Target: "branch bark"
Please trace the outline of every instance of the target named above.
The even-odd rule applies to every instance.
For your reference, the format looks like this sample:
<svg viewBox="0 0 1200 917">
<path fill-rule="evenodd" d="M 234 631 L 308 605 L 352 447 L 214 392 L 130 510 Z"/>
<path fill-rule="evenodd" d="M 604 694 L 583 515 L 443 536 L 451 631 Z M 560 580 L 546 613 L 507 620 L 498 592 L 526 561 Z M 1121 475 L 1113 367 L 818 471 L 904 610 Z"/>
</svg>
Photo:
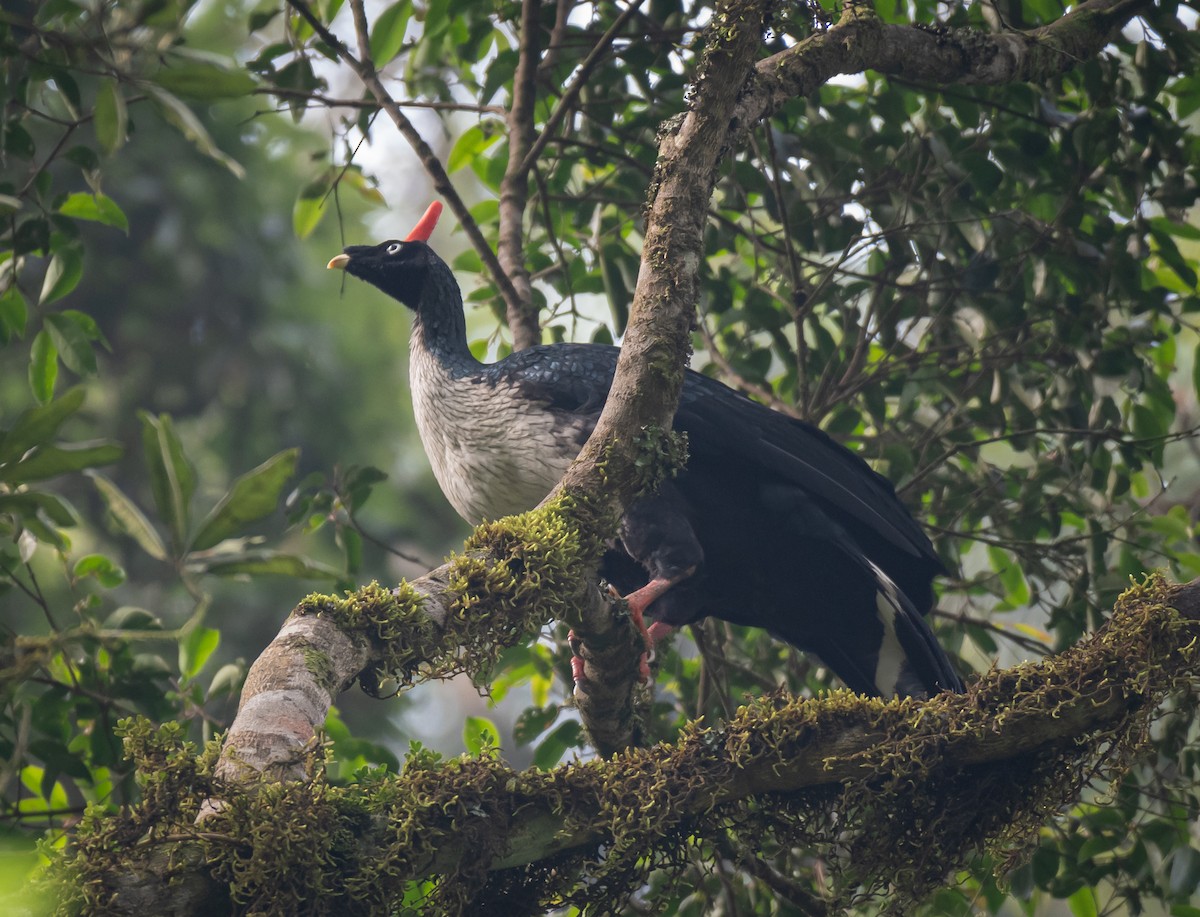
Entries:
<svg viewBox="0 0 1200 917">
<path fill-rule="evenodd" d="M 739 101 L 736 117 L 742 124 L 752 124 L 772 114 L 793 98 L 808 96 L 833 77 L 872 70 L 909 80 L 939 85 L 956 84 L 996 85 L 1017 82 L 1037 82 L 1067 71 L 1098 54 L 1127 22 L 1153 5 L 1149 0 L 1087 0 L 1055 22 L 1026 32 L 985 33 L 970 29 L 883 24 L 870 2 L 852 0 L 835 26 L 757 63 L 754 83 Z"/>
<path fill-rule="evenodd" d="M 537 311 L 533 304 L 531 280 L 525 261 L 524 236 L 524 215 L 528 199 L 529 169 L 522 166 L 535 137 L 535 115 L 537 62 L 539 57 L 538 0 L 523 0 L 519 37 L 519 56 L 514 78 L 512 103 L 507 117 L 509 149 L 506 170 L 500 184 L 498 258 L 500 265 L 512 282 L 519 301 L 506 303 L 507 321 L 513 340 L 514 351 L 540 344 L 541 332 Z"/>
<path fill-rule="evenodd" d="M 356 869 L 378 869 L 378 880 L 390 883 L 383 897 L 401 895 L 409 881 L 548 864 L 604 846 L 602 862 L 619 854 L 638 857 L 682 832 L 724 838 L 731 825 L 720 814 L 750 802 L 811 800 L 838 809 L 832 843 L 841 843 L 856 793 L 889 793 L 885 807 L 928 804 L 944 782 L 972 785 L 978 775 L 999 773 L 1038 754 L 1066 761 L 1082 781 L 1118 777 L 1144 742 L 1160 707 L 1178 690 L 1194 690 L 1200 670 L 1200 580 L 1178 587 L 1154 580 L 1122 597 L 1108 624 L 1056 658 L 986 674 L 964 694 L 884 702 L 841 692 L 810 700 L 775 696 L 752 702 L 719 727 L 692 726 L 674 743 L 547 772 L 514 772 L 495 759 L 452 762 L 433 772 L 421 767 L 380 786 L 376 803 L 359 794 L 348 807 L 330 806 L 318 776 L 313 805 L 346 824 L 323 843 L 354 835 Z M 241 795 L 233 811 L 213 813 L 203 826 L 136 840 L 145 869 L 103 879 L 113 887 L 133 890 L 127 898 L 118 895 L 114 913 L 163 912 L 181 886 L 190 889 L 185 913 L 196 913 L 229 891 L 210 872 L 227 856 L 244 862 L 257 856 L 253 845 L 274 845 L 275 836 L 261 828 L 288 799 Z M 964 857 L 988 838 L 979 836 L 972 813 L 955 821 L 970 842 L 958 852 Z M 1046 798 L 1030 800 L 1023 790 L 1014 804 L 1033 807 L 1036 822 L 1045 818 Z M 413 849 L 396 835 L 442 840 Z M 363 827 L 362 806 L 372 810 L 373 827 Z M 947 827 L 939 813 L 922 810 L 922 816 Z M 347 876 L 348 888 L 371 876 Z M 534 872 L 548 882 L 555 869 Z M 842 796 L 819 795 L 840 785 Z M 946 806 L 962 801 L 950 794 Z"/>
</svg>

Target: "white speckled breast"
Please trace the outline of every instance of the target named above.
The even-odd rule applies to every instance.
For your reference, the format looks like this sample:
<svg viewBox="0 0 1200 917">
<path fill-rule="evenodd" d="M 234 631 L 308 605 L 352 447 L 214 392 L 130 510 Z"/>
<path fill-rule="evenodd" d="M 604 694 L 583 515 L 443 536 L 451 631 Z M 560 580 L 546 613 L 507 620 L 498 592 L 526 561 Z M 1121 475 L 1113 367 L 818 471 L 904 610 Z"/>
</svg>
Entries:
<svg viewBox="0 0 1200 917">
<path fill-rule="evenodd" d="M 448 501 L 465 520 L 473 524 L 534 508 L 555 485 L 579 451 L 581 424 L 565 412 L 552 410 L 505 383 L 493 385 L 478 374 L 454 375 L 413 336 L 411 344 L 409 376 L 417 426 L 435 475 Z"/>
</svg>

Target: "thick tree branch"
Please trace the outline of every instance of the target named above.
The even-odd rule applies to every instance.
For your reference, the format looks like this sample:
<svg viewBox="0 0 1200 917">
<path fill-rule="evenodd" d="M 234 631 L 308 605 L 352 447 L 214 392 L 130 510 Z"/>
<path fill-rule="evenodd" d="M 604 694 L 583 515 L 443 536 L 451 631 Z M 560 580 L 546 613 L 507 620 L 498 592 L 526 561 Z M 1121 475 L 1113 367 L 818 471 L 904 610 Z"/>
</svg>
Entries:
<svg viewBox="0 0 1200 917">
<path fill-rule="evenodd" d="M 649 429 L 668 430 L 677 405 L 690 346 L 703 244 L 703 228 L 718 166 L 726 153 L 736 126 L 730 121 L 745 74 L 749 74 L 762 40 L 769 3 L 721 3 L 709 31 L 712 40 L 697 73 L 694 103 L 679 124 L 662 136 L 654 184 L 649 195 L 647 228 L 640 271 L 614 382 L 596 428 L 550 500 L 562 493 L 578 493 L 602 515 L 614 519 L 645 484 L 635 470 L 645 442 L 638 432 Z M 582 634 L 585 661 L 597 672 L 596 683 L 603 686 L 605 701 L 601 708 L 619 717 L 636 687 L 636 670 L 623 666 L 616 671 L 599 672 L 597 648 L 587 646 L 587 634 Z M 576 695 L 590 733 L 612 731 L 593 720 L 587 697 L 591 684 L 577 686 Z"/>
<path fill-rule="evenodd" d="M 1152 6 L 1149 0 L 1087 0 L 1057 21 L 1030 31 L 987 34 L 976 30 L 883 24 L 870 4 L 857 0 L 848 4 L 838 24 L 756 64 L 756 80 L 739 101 L 736 118 L 748 126 L 769 115 L 793 98 L 808 96 L 834 76 L 871 70 L 906 79 L 936 84 L 999 84 L 1040 81 L 1067 71 L 1096 55 L 1129 20 Z"/>
<path fill-rule="evenodd" d="M 648 204 L 647 225 L 639 275 L 614 383 L 597 426 L 560 486 L 567 491 L 581 490 L 618 509 L 635 495 L 639 483 L 629 472 L 638 457 L 632 432 L 648 428 L 669 429 L 677 405 L 690 346 L 699 269 L 703 254 L 703 227 L 718 165 L 725 157 L 738 126 L 731 118 L 762 41 L 769 3 L 721 3 L 709 29 L 711 41 L 696 75 L 693 105 L 680 121 L 664 132 Z M 602 461 L 609 470 L 604 477 L 596 469 Z"/>
<path fill-rule="evenodd" d="M 743 707 L 726 724 L 713 728 L 691 726 L 677 742 L 546 772 L 517 772 L 490 758 L 453 762 L 433 771 L 421 766 L 379 786 L 379 800 L 362 797 L 346 809 L 329 800 L 318 775 L 306 810 L 316 823 L 332 817 L 354 824 L 355 854 L 347 888 L 364 881 L 391 883 L 382 894 L 401 895 L 407 882 L 473 870 L 505 870 L 606 848 L 605 861 L 620 856 L 641 857 L 679 835 L 725 837 L 730 825 L 722 816 L 750 802 L 831 805 L 838 810 L 833 843 L 845 843 L 847 831 L 872 831 L 871 807 L 848 821 L 859 799 L 886 792 L 885 817 L 905 821 L 905 807 L 921 807 L 921 825 L 934 820 L 963 834 L 956 856 L 965 857 L 990 838 L 984 822 L 1004 831 L 1029 806 L 1032 825 L 1068 799 L 1048 784 L 1040 798 L 1029 799 L 1027 786 L 1002 801 L 983 798 L 963 818 L 957 794 L 1035 761 L 1054 762 L 1073 792 L 1096 773 L 1113 780 L 1129 766 L 1166 700 L 1179 690 L 1193 690 L 1200 676 L 1200 581 L 1173 587 L 1154 579 L 1123 596 L 1107 625 L 1058 657 L 989 673 L 963 694 L 887 702 L 837 692 L 820 699 L 767 697 Z M 299 802 L 234 793 L 228 807 L 212 811 L 198 830 L 176 825 L 170 841 L 179 846 L 171 881 L 194 887 L 226 857 L 254 858 L 253 844 L 275 844 L 274 834 L 258 830 Z M 171 895 L 162 838 L 142 838 L 128 855 L 148 866 L 109 883 L 136 884 L 138 908 L 150 907 L 154 894 Z M 347 833 L 327 824 L 328 836 L 313 853 Z M 926 808 L 938 799 L 951 810 L 943 814 Z M 363 805 L 373 812 L 371 829 L 362 824 Z M 959 863 L 945 862 L 939 868 L 950 873 Z M 290 864 L 303 878 L 305 863 Z M 210 893 L 224 891 L 209 879 Z"/>
</svg>

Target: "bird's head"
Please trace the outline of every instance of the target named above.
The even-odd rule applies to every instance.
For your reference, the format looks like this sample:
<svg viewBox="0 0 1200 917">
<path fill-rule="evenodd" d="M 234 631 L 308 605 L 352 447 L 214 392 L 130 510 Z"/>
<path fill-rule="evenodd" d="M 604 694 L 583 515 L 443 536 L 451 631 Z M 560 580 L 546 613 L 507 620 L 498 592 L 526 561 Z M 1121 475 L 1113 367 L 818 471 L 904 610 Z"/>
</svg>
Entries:
<svg viewBox="0 0 1200 917">
<path fill-rule="evenodd" d="M 328 269 L 343 269 L 350 274 L 368 282 L 412 309 L 417 311 L 431 268 L 441 261 L 426 243 L 435 226 L 442 209 L 442 203 L 434 201 L 413 230 L 404 240 L 389 240 L 376 245 L 349 246 L 328 262 Z"/>
</svg>

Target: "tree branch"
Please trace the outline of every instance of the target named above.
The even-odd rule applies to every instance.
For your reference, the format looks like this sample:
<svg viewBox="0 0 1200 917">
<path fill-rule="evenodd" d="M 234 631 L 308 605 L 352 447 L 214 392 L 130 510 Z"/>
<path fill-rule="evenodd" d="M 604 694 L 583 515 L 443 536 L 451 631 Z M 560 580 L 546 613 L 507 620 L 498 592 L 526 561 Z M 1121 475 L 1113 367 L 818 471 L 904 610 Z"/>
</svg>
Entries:
<svg viewBox="0 0 1200 917">
<path fill-rule="evenodd" d="M 534 139 L 537 63 L 539 55 L 538 0 L 523 0 L 519 36 L 519 56 L 513 83 L 513 98 L 507 120 L 509 149 L 506 169 L 500 185 L 499 214 L 498 262 L 512 282 L 519 302 L 506 302 L 507 320 L 516 351 L 541 343 L 541 332 L 538 314 L 533 302 L 531 282 L 524 255 L 524 212 L 528 197 L 529 169 L 524 167 L 524 161 Z"/>
<path fill-rule="evenodd" d="M 409 766 L 405 773 L 351 793 L 340 803 L 318 774 L 298 786 L 294 795 L 232 793 L 226 806 L 211 808 L 202 825 L 160 824 L 157 834 L 114 847 L 109 837 L 94 841 L 108 854 L 142 864 L 138 871 L 113 874 L 85 836 L 62 882 L 136 883 L 141 911 L 178 888 L 207 882 L 208 895 L 224 895 L 224 861 L 271 863 L 278 836 L 267 827 L 286 820 L 293 809 L 304 813 L 306 838 L 317 832 L 311 852 L 289 849 L 282 859 L 292 891 L 321 880 L 309 875 L 317 863 L 295 862 L 297 856 L 328 857 L 328 848 L 354 836 L 354 856 L 338 853 L 336 869 L 347 890 L 371 888 L 381 902 L 396 902 L 410 882 L 543 865 L 527 875 L 549 887 L 570 870 L 552 866 L 605 848 L 592 869 L 618 868 L 624 859 L 643 861 L 679 843 L 678 837 L 725 839 L 748 811 L 772 810 L 776 819 L 829 807 L 836 811 L 826 843 L 842 846 L 900 829 L 902 843 L 928 848 L 935 823 L 938 853 L 953 859 L 934 864 L 943 877 L 1003 831 L 1004 844 L 1020 847 L 1042 822 L 1092 777 L 1119 778 L 1148 740 L 1148 728 L 1176 691 L 1195 691 L 1200 672 L 1200 580 L 1179 587 L 1154 579 L 1122 596 L 1106 625 L 1057 657 L 986 674 L 964 694 L 885 702 L 838 691 L 814 700 L 771 695 L 750 703 L 719 727 L 689 726 L 677 742 L 546 772 L 514 772 L 493 757 Z M 240 896 L 278 894 L 283 880 L 276 874 L 241 875 Z M 996 799 L 984 791 L 966 807 L 958 794 L 978 791 L 1017 774 L 1010 794 Z M 908 809 L 919 809 L 920 819 L 906 829 Z M 1041 774 L 1035 787 L 1022 781 L 1025 773 Z M 292 754 L 312 762 L 299 745 Z"/>
<path fill-rule="evenodd" d="M 788 100 L 809 95 L 834 76 L 872 69 L 885 74 L 935 84 L 969 84 L 994 85 L 1018 82 L 1037 82 L 1067 71 L 1096 55 L 1125 23 L 1152 5 L 1148 0 L 1087 0 L 1055 22 L 1026 32 L 981 33 L 977 30 L 883 24 L 868 2 L 852 0 L 836 25 L 756 64 L 756 81 L 740 100 L 736 116 L 741 123 L 752 124 L 778 110 Z"/>
<path fill-rule="evenodd" d="M 287 0 L 288 4 L 304 18 L 321 38 L 351 69 L 367 88 L 417 155 L 432 181 L 435 192 L 448 203 L 503 298 L 508 308 L 519 308 L 520 297 L 450 179 L 437 155 L 425 141 L 384 86 L 370 59 L 359 60 L 328 28 L 311 10 L 306 0 Z M 356 1 L 361 5 L 361 0 L 352 0 L 352 7 Z"/>
<path fill-rule="evenodd" d="M 718 166 L 727 151 L 735 128 L 730 119 L 745 76 L 750 72 L 765 29 L 768 3 L 721 3 L 709 28 L 712 39 L 696 74 L 697 91 L 690 111 L 661 138 L 654 182 L 649 193 L 647 228 L 638 280 L 613 384 L 596 427 L 578 457 L 547 500 L 556 500 L 561 493 L 578 495 L 603 517 L 615 519 L 645 485 L 638 468 L 647 430 L 669 431 L 682 386 L 698 294 L 698 270 L 702 261 L 703 228 Z M 637 670 L 623 666 L 614 672 L 603 672 L 604 708 L 618 715 L 626 706 L 615 698 L 633 696 Z M 589 706 L 586 696 L 592 684 L 577 685 L 576 698 L 585 716 Z M 585 664 L 598 657 L 582 633 Z M 590 732 L 594 724 L 585 717 Z"/>
</svg>

